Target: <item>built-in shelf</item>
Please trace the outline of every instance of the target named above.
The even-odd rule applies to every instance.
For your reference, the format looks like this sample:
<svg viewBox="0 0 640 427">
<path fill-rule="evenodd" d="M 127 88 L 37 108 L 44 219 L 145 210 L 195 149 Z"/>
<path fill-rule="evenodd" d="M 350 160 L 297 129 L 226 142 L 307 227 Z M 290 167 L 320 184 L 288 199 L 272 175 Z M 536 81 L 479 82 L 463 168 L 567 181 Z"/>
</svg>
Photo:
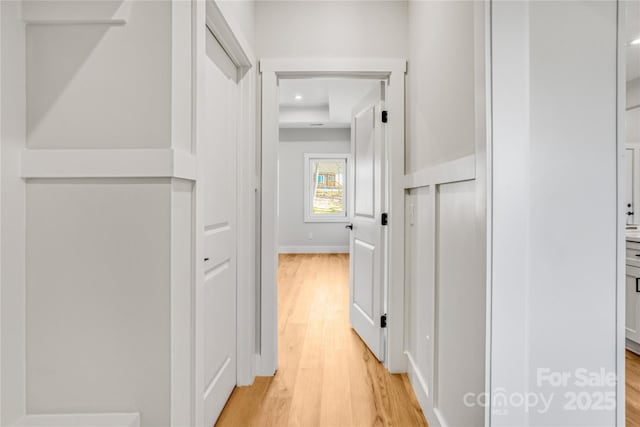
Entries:
<svg viewBox="0 0 640 427">
<path fill-rule="evenodd" d="M 170 148 L 163 149 L 24 149 L 22 157 L 22 167 L 21 176 L 26 179 L 33 178 L 174 178 L 190 180 L 196 180 L 196 157 L 192 153 Z"/>
<path fill-rule="evenodd" d="M 140 418 L 138 413 L 107 413 L 105 414 L 52 414 L 28 415 L 24 417 L 13 426 L 15 427 L 140 427 Z"/>
<path fill-rule="evenodd" d="M 62 26 L 67 25 L 94 25 L 117 26 L 123 26 L 127 24 L 126 20 L 122 19 L 109 19 L 103 20 L 81 19 L 66 20 L 44 19 L 38 19 L 34 20 L 25 20 L 26 25 L 58 25 Z"/>
</svg>

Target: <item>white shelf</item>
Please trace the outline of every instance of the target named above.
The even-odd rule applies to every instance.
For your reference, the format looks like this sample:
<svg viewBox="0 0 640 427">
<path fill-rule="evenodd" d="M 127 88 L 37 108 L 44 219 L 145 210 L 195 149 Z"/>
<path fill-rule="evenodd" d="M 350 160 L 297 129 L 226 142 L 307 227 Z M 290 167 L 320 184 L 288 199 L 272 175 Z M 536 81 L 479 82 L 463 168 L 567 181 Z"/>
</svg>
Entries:
<svg viewBox="0 0 640 427">
<path fill-rule="evenodd" d="M 95 25 L 118 26 L 123 26 L 127 24 L 126 20 L 122 19 L 109 19 L 103 20 L 81 19 L 62 20 L 52 19 L 30 19 L 24 21 L 28 25 Z"/>
<path fill-rule="evenodd" d="M 16 427 L 140 427 L 140 418 L 138 413 L 124 413 L 108 414 L 51 414 L 27 415 L 14 425 Z"/>
<path fill-rule="evenodd" d="M 22 177 L 27 178 L 162 178 L 177 178 L 189 180 L 196 180 L 196 158 L 192 153 L 170 148 L 163 149 L 58 149 L 54 150 L 40 149 L 24 149 L 22 157 Z"/>
</svg>

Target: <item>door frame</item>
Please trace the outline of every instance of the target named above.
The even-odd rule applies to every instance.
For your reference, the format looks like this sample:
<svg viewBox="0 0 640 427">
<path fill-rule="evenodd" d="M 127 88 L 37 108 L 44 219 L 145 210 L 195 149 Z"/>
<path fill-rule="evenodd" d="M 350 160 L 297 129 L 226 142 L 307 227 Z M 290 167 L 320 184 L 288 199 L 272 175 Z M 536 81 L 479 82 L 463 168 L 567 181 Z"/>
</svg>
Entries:
<svg viewBox="0 0 640 427">
<path fill-rule="evenodd" d="M 260 60 L 262 121 L 261 126 L 261 199 L 260 288 L 261 294 L 259 310 L 260 327 L 259 332 L 260 344 L 257 359 L 256 374 L 263 376 L 273 376 L 278 367 L 277 304 L 278 230 L 278 206 L 277 171 L 279 134 L 278 115 L 278 78 L 340 77 L 353 78 L 378 78 L 388 80 L 388 88 L 386 96 L 386 107 L 389 112 L 389 121 L 387 125 L 386 150 L 389 219 L 387 247 L 387 273 L 385 277 L 386 305 L 388 321 L 385 366 L 392 373 L 407 372 L 407 359 L 404 353 L 404 231 L 405 91 L 406 60 L 401 58 L 325 58 L 321 59 L 307 58 L 303 59 L 291 58 L 283 59 L 272 58 Z"/>
</svg>

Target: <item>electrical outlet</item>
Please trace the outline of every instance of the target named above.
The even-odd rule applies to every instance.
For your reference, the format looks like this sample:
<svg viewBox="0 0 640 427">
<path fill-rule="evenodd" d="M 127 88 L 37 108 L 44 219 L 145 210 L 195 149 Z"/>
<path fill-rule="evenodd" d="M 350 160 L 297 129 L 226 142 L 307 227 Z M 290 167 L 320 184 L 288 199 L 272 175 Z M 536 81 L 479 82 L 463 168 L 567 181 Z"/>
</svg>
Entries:
<svg viewBox="0 0 640 427">
<path fill-rule="evenodd" d="M 313 240 L 313 233 L 311 232 L 308 233 L 308 238 L 309 240 Z"/>
</svg>

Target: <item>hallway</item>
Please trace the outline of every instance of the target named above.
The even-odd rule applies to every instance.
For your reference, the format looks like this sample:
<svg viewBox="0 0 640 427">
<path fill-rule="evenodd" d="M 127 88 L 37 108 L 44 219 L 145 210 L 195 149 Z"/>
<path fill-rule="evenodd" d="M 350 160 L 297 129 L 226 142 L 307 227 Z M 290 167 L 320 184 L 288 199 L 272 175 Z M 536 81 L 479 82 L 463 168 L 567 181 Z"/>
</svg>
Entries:
<svg viewBox="0 0 640 427">
<path fill-rule="evenodd" d="M 252 386 L 235 389 L 218 421 L 217 426 L 282 426 L 287 425 L 320 426 L 382 425 L 413 426 L 427 425 L 406 375 L 391 375 L 376 360 L 349 325 L 348 301 L 349 295 L 348 283 L 349 259 L 347 254 L 326 254 L 298 255 L 281 255 L 278 274 L 279 334 L 279 368 L 275 377 L 258 377 Z"/>
</svg>

